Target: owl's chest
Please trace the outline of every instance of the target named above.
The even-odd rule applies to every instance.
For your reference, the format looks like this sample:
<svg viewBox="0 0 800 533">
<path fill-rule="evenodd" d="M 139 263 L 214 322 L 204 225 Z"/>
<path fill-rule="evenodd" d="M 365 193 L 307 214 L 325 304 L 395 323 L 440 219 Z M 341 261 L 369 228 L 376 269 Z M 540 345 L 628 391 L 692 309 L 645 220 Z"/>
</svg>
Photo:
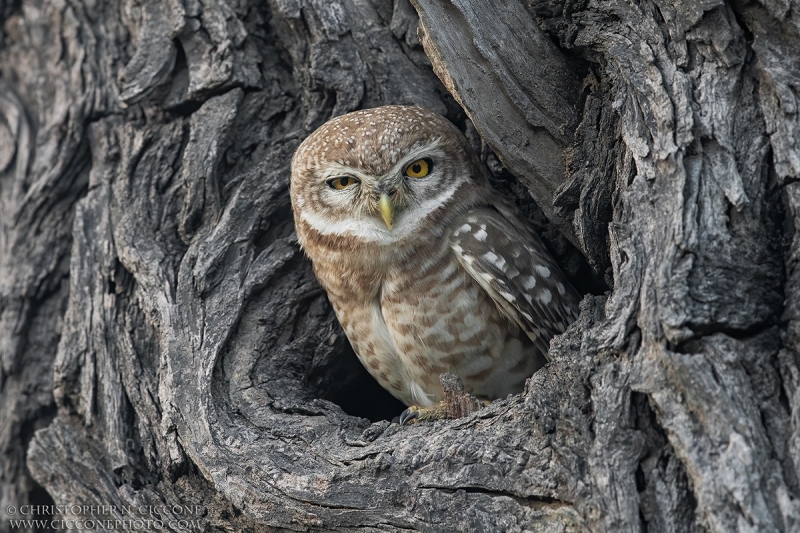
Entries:
<svg viewBox="0 0 800 533">
<path fill-rule="evenodd" d="M 460 266 L 449 248 L 449 242 L 434 242 L 409 250 L 398 250 L 391 254 L 377 254 L 361 257 L 351 262 L 348 271 L 337 271 L 336 275 L 328 274 L 337 269 L 329 268 L 316 269 L 318 277 L 323 284 L 345 330 L 361 333 L 368 329 L 376 335 L 391 334 L 393 340 L 400 341 L 404 331 L 413 329 L 414 338 L 419 342 L 442 328 L 441 322 L 434 319 L 446 310 L 452 310 L 452 301 L 457 295 L 459 305 L 470 291 L 473 298 L 478 297 L 479 287 Z M 354 321 L 360 324 L 369 324 L 361 328 L 352 327 Z M 376 317 L 382 324 L 374 324 Z M 359 266 L 358 261 L 366 263 Z"/>
<path fill-rule="evenodd" d="M 496 307 L 482 288 L 461 266 L 448 249 L 430 255 L 417 257 L 404 268 L 389 269 L 381 287 L 380 304 L 387 327 L 397 347 L 405 354 L 414 354 L 424 349 L 427 363 L 434 362 L 462 347 L 477 335 L 486 333 L 486 325 L 499 317 Z"/>
<path fill-rule="evenodd" d="M 469 390 L 487 397 L 495 397 L 505 393 L 509 381 L 503 376 L 491 376 L 501 359 L 528 357 L 527 339 L 519 340 L 521 332 L 502 316 L 490 297 L 457 261 L 447 243 L 433 243 L 415 253 L 398 257 L 385 267 L 371 270 L 381 272 L 380 277 L 366 276 L 359 278 L 355 269 L 350 275 L 332 280 L 334 287 L 326 287 L 337 316 L 362 363 L 382 385 L 404 402 L 425 405 L 441 399 L 440 372 L 451 372 L 461 376 Z"/>
<path fill-rule="evenodd" d="M 518 330 L 501 313 L 488 294 L 462 267 L 453 256 L 449 254 L 425 267 L 405 270 L 385 279 L 380 300 L 380 305 L 388 332 L 404 364 L 414 369 L 416 380 L 426 382 L 424 388 L 438 390 L 438 375 L 443 372 L 452 372 L 465 379 L 495 366 L 497 359 L 503 357 L 509 335 L 516 336 Z"/>
</svg>

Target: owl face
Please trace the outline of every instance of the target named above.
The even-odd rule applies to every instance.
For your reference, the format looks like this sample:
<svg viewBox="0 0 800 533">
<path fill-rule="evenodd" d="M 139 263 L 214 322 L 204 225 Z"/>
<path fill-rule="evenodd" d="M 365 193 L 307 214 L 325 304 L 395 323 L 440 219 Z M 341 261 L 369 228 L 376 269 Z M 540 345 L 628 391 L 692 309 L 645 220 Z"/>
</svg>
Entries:
<svg viewBox="0 0 800 533">
<path fill-rule="evenodd" d="M 318 233 L 341 235 L 376 244 L 391 244 L 409 236 L 455 196 L 459 195 L 459 205 L 469 207 L 469 197 L 478 199 L 485 180 L 470 154 L 463 135 L 443 117 L 421 108 L 401 106 L 389 106 L 355 112 L 332 119 L 318 129 L 301 144 L 293 158 L 291 190 L 294 215 Z"/>
</svg>

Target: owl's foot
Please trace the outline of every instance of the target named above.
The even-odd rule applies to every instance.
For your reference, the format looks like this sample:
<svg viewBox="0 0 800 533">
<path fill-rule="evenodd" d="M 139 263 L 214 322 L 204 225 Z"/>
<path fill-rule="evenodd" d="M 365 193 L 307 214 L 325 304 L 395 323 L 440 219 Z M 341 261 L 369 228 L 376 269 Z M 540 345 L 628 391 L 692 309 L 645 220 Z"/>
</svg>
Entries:
<svg viewBox="0 0 800 533">
<path fill-rule="evenodd" d="M 426 407 L 414 406 L 410 406 L 401 413 L 399 417 L 399 424 L 403 426 L 425 421 L 433 421 L 447 418 L 447 409 L 445 400 Z"/>
<path fill-rule="evenodd" d="M 465 392 L 463 383 L 459 377 L 449 373 L 440 374 L 440 380 L 443 387 L 445 396 L 444 400 L 428 407 L 410 406 L 401 413 L 399 420 L 400 426 L 426 421 L 431 421 L 445 419 L 454 419 L 466 416 L 488 405 L 489 401 L 482 400 Z"/>
</svg>

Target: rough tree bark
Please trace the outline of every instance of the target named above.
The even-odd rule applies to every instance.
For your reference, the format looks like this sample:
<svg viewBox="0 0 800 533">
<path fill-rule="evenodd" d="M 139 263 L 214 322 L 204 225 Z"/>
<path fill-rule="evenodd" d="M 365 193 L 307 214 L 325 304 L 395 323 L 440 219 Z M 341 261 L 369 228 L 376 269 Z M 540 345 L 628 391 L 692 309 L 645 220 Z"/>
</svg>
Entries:
<svg viewBox="0 0 800 533">
<path fill-rule="evenodd" d="M 26 504 L 117 506 L 94 514 L 97 520 L 161 519 L 166 530 L 475 531 L 800 531 L 800 233 L 800 2 L 794 0 L 672 2 L 664 0 L 504 0 L 298 0 L 0 0 L 0 514 L 0 531 L 9 531 Z M 294 238 L 287 191 L 290 156 L 307 133 L 335 114 L 389 103 L 417 104 L 449 116 L 481 152 L 497 186 L 516 199 L 585 296 L 578 321 L 552 343 L 553 363 L 533 376 L 524 393 L 498 401 L 468 418 L 402 428 L 386 422 L 401 409 L 358 365 Z M 81 517 L 71 506 L 58 519 Z"/>
</svg>

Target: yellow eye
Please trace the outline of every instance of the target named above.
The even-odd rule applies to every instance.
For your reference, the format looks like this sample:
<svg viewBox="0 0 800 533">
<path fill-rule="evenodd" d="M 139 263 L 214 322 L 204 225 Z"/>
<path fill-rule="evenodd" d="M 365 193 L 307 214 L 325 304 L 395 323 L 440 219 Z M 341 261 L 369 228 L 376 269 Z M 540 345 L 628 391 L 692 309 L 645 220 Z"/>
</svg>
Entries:
<svg viewBox="0 0 800 533">
<path fill-rule="evenodd" d="M 339 177 L 333 178 L 327 181 L 327 183 L 330 187 L 335 189 L 340 190 L 353 186 L 361 182 L 357 179 L 350 176 L 341 176 Z"/>
<path fill-rule="evenodd" d="M 405 170 L 405 175 L 410 177 L 417 178 L 422 178 L 428 175 L 431 169 L 432 163 L 428 158 L 417 160 L 410 164 Z"/>
</svg>

